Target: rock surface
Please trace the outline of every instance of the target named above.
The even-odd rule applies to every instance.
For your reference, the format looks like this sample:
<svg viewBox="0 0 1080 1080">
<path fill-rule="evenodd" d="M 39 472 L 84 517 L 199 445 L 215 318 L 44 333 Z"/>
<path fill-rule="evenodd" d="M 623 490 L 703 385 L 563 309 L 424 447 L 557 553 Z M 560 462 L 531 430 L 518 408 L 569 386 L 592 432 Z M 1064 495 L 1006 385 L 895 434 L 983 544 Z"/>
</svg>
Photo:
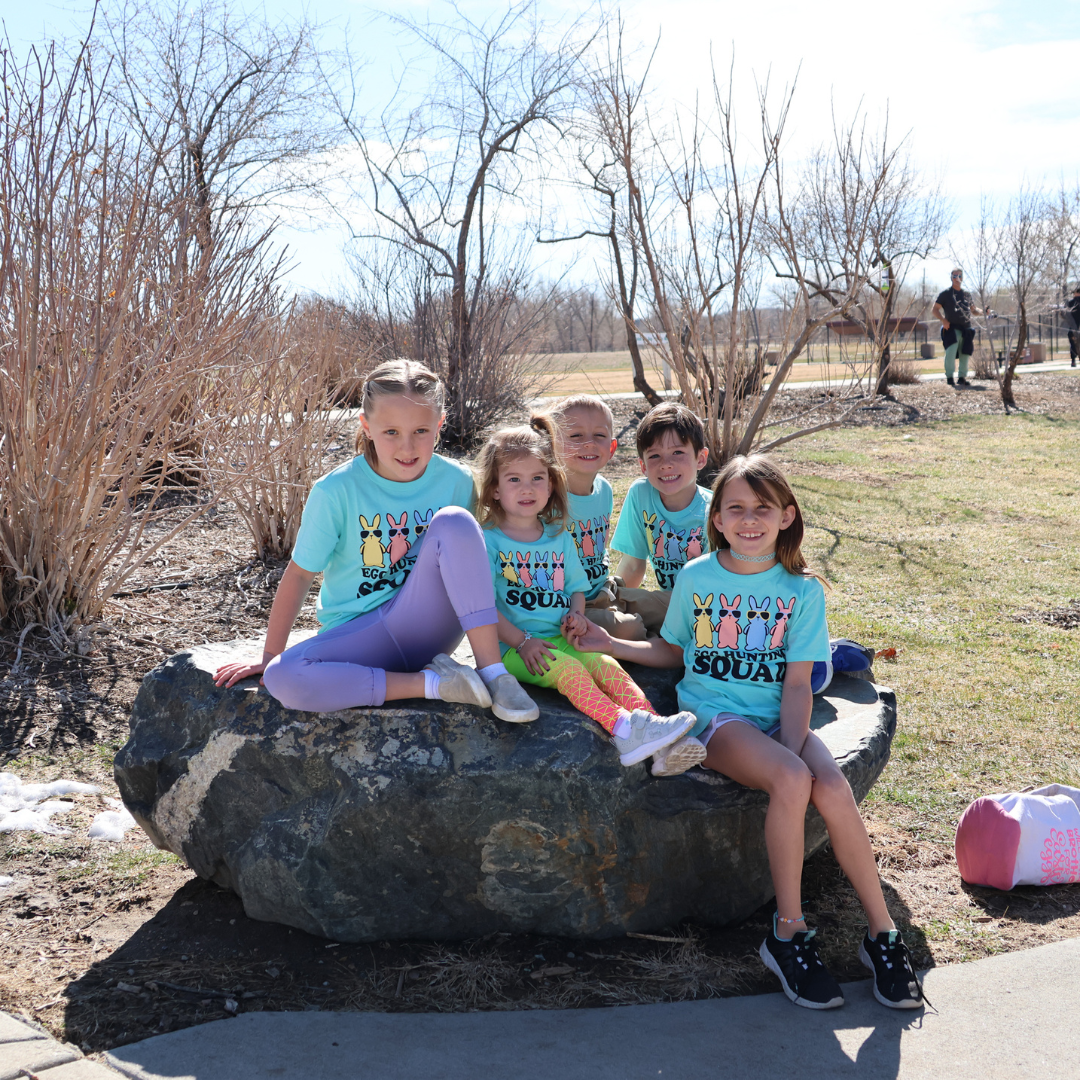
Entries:
<svg viewBox="0 0 1080 1080">
<path fill-rule="evenodd" d="M 744 918 L 772 896 L 763 836 L 766 796 L 703 770 L 664 780 L 650 777 L 646 763 L 625 769 L 598 727 L 553 692 L 533 689 L 542 717 L 531 725 L 508 725 L 470 706 L 418 700 L 320 715 L 286 710 L 252 679 L 227 691 L 214 687 L 211 672 L 254 642 L 206 646 L 175 655 L 146 676 L 133 709 L 130 740 L 115 758 L 115 774 L 125 804 L 156 845 L 179 854 L 196 873 L 238 893 L 248 915 L 342 941 L 466 938 L 507 930 L 587 939 L 658 930 L 685 919 L 718 926 Z M 815 699 L 812 726 L 833 751 L 860 801 L 886 764 L 896 721 L 894 694 L 867 681 L 837 676 L 826 696 Z M 674 709 L 675 672 L 634 668 L 633 673 L 659 709 Z M 807 818 L 806 854 L 825 843 L 824 825 L 812 809 Z"/>
</svg>

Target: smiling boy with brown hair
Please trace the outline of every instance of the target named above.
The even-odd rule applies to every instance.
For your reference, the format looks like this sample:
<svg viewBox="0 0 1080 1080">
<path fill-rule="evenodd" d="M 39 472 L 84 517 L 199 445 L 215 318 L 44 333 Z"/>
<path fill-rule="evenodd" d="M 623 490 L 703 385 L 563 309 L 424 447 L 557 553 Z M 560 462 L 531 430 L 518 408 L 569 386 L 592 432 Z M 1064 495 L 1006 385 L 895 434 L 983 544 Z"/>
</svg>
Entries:
<svg viewBox="0 0 1080 1080">
<path fill-rule="evenodd" d="M 710 550 L 705 528 L 710 492 L 697 484 L 697 474 L 707 461 L 704 428 L 699 418 L 684 405 L 665 403 L 653 408 L 640 422 L 637 433 L 637 449 L 643 477 L 631 485 L 621 510 L 611 547 L 624 554 L 617 569 L 623 585 L 617 597 L 628 609 L 641 614 L 647 630 L 658 631 L 666 613 L 671 590 L 682 565 Z M 660 591 L 640 589 L 648 564 L 652 565 Z"/>
</svg>

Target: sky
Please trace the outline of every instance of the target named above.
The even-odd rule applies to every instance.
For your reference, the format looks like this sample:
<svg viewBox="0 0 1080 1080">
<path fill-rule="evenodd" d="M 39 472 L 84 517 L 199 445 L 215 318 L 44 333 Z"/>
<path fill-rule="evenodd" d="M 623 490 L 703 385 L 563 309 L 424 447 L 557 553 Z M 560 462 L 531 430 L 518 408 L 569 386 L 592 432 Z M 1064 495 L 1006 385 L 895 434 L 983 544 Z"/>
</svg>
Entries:
<svg viewBox="0 0 1080 1080">
<path fill-rule="evenodd" d="M 939 180 L 955 214 L 954 237 L 973 224 L 983 195 L 1003 203 L 1024 184 L 1055 186 L 1080 180 L 1080 0 L 950 0 L 906 0 L 903 4 L 840 0 L 824 5 L 778 0 L 751 4 L 714 0 L 629 0 L 620 6 L 631 37 L 646 47 L 659 40 L 652 75 L 657 100 L 690 103 L 709 92 L 711 56 L 726 71 L 733 52 L 739 81 L 749 103 L 754 77 L 780 87 L 797 79 L 795 102 L 788 130 L 788 152 L 796 156 L 830 136 L 832 111 L 847 120 L 860 105 L 872 123 L 880 124 L 887 112 L 891 133 L 907 136 L 913 160 L 927 175 Z M 310 0 L 303 6 L 336 45 L 348 35 L 355 51 L 373 59 L 364 72 L 364 95 L 372 106 L 387 99 L 404 65 L 397 39 L 371 6 L 348 0 Z M 294 257 L 289 279 L 297 286 L 334 293 L 348 277 L 340 229 L 300 230 L 286 223 L 280 233 Z M 85 26 L 89 0 L 40 0 L 33 5 L 4 0 L 0 12 L 14 46 L 73 33 Z M 394 13 L 447 17 L 449 5 L 396 0 Z M 556 23 L 570 21 L 583 7 L 568 0 L 543 0 L 543 11 Z M 952 258 L 946 241 L 939 256 L 921 268 L 944 288 Z M 504 7 L 488 0 L 460 0 L 459 7 L 476 21 Z M 293 0 L 264 0 L 268 15 L 296 14 L 301 6 Z M 557 273 L 565 248 L 547 248 Z"/>
</svg>

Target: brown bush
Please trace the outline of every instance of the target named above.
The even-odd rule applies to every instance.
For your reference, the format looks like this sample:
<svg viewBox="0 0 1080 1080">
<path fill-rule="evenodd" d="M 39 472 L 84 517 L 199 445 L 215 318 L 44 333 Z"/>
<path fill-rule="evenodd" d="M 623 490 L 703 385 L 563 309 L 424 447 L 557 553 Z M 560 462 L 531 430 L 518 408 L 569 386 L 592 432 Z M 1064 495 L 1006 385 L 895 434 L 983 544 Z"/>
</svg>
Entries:
<svg viewBox="0 0 1080 1080">
<path fill-rule="evenodd" d="M 915 360 L 899 359 L 893 359 L 888 363 L 886 380 L 889 385 L 909 385 L 921 382 L 921 366 Z"/>
<path fill-rule="evenodd" d="M 63 638 L 75 623 L 97 620 L 108 597 L 175 534 L 225 491 L 190 493 L 166 506 L 165 495 L 178 474 L 212 475 L 214 463 L 205 455 L 232 426 L 217 389 L 220 373 L 277 305 L 276 266 L 264 262 L 265 235 L 250 235 L 242 218 L 227 220 L 210 250 L 193 243 L 189 198 L 159 183 L 156 156 L 144 146 L 109 141 L 99 109 L 100 88 L 84 51 L 65 74 L 52 50 L 18 69 L 7 52 L 0 52 L 4 76 L 0 96 L 0 437 L 5 468 L 0 473 L 0 619 L 25 628 L 37 623 Z"/>
<path fill-rule="evenodd" d="M 229 428 L 220 432 L 221 446 L 215 457 L 215 475 L 224 478 L 236 507 L 250 529 L 259 559 L 284 559 L 292 550 L 300 524 L 304 502 L 312 483 L 320 476 L 331 439 L 346 436 L 340 411 L 333 408 L 340 397 L 354 394 L 367 364 L 347 364 L 341 342 L 341 313 L 334 306 L 317 302 L 294 306 L 284 317 L 265 320 L 243 353 L 234 357 L 218 389 L 223 397 L 239 404 Z"/>
</svg>

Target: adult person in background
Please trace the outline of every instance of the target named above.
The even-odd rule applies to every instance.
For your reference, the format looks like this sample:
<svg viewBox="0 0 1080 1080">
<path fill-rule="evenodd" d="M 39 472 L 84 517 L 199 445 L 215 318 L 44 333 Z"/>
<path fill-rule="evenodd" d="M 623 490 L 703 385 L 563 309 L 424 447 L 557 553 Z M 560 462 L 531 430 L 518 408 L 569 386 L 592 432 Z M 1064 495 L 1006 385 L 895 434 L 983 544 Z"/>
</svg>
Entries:
<svg viewBox="0 0 1080 1080">
<path fill-rule="evenodd" d="M 1070 352 L 1071 366 L 1076 368 L 1078 356 L 1080 352 L 1080 283 L 1074 289 L 1073 297 L 1065 303 L 1064 308 L 1068 313 L 1068 318 L 1071 324 L 1068 334 Z"/>
<path fill-rule="evenodd" d="M 971 295 L 962 288 L 963 271 L 957 267 L 951 273 L 951 287 L 942 291 L 938 296 L 932 310 L 935 317 L 939 318 L 942 324 L 941 337 L 945 352 L 944 366 L 948 385 L 970 386 L 967 376 L 969 362 L 973 353 L 974 329 L 971 324 L 971 314 L 982 315 L 983 311 L 973 306 Z M 954 379 L 957 356 L 959 360 L 958 378 Z"/>
</svg>

